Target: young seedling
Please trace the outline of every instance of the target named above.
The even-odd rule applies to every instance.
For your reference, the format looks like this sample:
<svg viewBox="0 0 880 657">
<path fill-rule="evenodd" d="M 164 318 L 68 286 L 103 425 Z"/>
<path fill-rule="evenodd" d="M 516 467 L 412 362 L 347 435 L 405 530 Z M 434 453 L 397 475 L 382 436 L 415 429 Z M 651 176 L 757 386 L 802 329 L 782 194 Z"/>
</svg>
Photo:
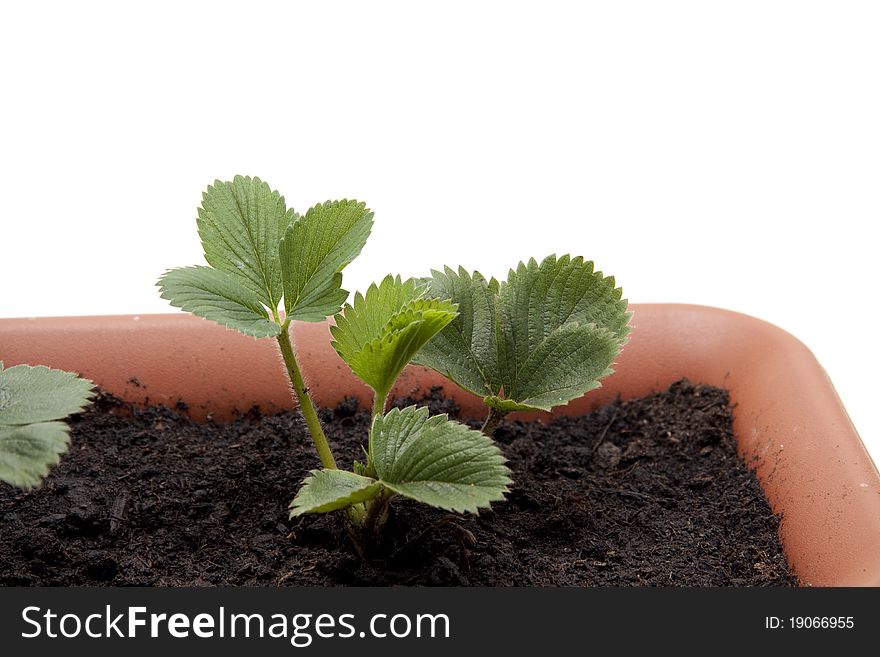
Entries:
<svg viewBox="0 0 880 657">
<path fill-rule="evenodd" d="M 0 481 L 24 488 L 36 487 L 48 473 L 50 466 L 58 463 L 61 455 L 69 449 L 69 428 L 62 419 L 85 409 L 93 394 L 93 383 L 69 372 L 38 366 L 18 365 L 5 369 L 0 361 Z"/>
<path fill-rule="evenodd" d="M 470 274 L 462 268 L 433 271 L 429 281 L 431 297 L 449 299 L 457 304 L 459 315 L 415 356 L 415 362 L 434 369 L 465 389 L 482 397 L 489 410 L 482 431 L 490 437 L 508 413 L 521 410 L 549 410 L 570 401 L 599 386 L 602 378 L 612 373 L 610 367 L 627 340 L 631 315 L 613 278 L 594 271 L 593 264 L 578 257 L 550 255 L 539 264 L 533 259 L 509 272 L 507 280 L 502 283 L 493 278 L 487 281 L 478 271 Z"/>
<path fill-rule="evenodd" d="M 355 462 L 353 472 L 339 470 L 307 389 L 290 335 L 291 321 L 319 322 L 340 311 L 349 294 L 342 288 L 342 269 L 359 254 L 371 230 L 373 214 L 357 201 L 329 202 L 313 207 L 301 216 L 286 208 L 285 199 L 258 178 L 237 176 L 232 182 L 215 182 L 204 195 L 197 222 L 207 265 L 168 270 L 159 280 L 161 296 L 180 308 L 257 338 L 274 337 L 278 342 L 297 400 L 324 469 L 312 471 L 291 505 L 291 515 L 346 509 L 356 546 L 383 524 L 389 498 L 397 494 L 449 510 L 473 511 L 503 497 L 509 482 L 503 457 L 493 443 L 479 433 L 441 416 L 429 418 L 426 409 L 409 408 L 383 413 L 387 397 L 397 376 L 422 346 L 456 317 L 456 306 L 447 300 L 427 298 L 427 285 L 391 277 L 354 299 L 336 319 L 334 346 L 346 362 L 376 393 L 365 464 Z"/>
<path fill-rule="evenodd" d="M 330 330 L 334 338 L 333 346 L 352 371 L 374 390 L 373 417 L 365 463 L 354 462 L 354 473 L 329 470 L 313 471 L 291 504 L 291 515 L 329 511 L 350 506 L 350 516 L 368 540 L 374 536 L 386 518 L 388 501 L 396 494 L 436 507 L 457 512 L 475 512 L 502 498 L 510 483 L 509 471 L 497 446 L 481 433 L 441 415 L 430 417 L 426 408 L 409 407 L 384 413 L 387 397 L 397 377 L 422 347 L 457 317 L 456 306 L 447 300 L 426 298 L 427 285 L 412 279 L 388 276 L 378 285 L 372 284 L 365 295 L 356 294 L 353 305 L 347 305 Z"/>
</svg>

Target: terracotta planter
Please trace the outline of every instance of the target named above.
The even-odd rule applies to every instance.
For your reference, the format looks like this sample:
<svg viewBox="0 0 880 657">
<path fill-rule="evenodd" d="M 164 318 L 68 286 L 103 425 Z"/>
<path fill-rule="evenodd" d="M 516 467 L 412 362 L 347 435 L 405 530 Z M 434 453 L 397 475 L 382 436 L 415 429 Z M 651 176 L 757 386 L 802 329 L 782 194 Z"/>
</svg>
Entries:
<svg viewBox="0 0 880 657">
<path fill-rule="evenodd" d="M 604 387 L 559 410 L 559 414 L 581 414 L 618 396 L 630 398 L 660 389 L 680 378 L 728 388 L 735 406 L 735 426 L 740 454 L 753 465 L 774 511 L 782 514 L 781 538 L 790 564 L 804 585 L 880 585 L 880 477 L 824 371 L 806 347 L 781 329 L 747 316 L 723 310 L 687 305 L 635 305 L 633 337 Z M 187 404 L 193 418 L 222 420 L 256 405 L 269 412 L 293 405 L 274 340 L 252 340 L 201 319 L 179 314 L 161 315 L 0 320 L 0 357 L 8 366 L 20 363 L 42 364 L 77 371 L 113 393 L 136 403 Z M 369 395 L 331 348 L 326 324 L 298 324 L 294 333 L 311 391 L 319 405 L 332 406 L 347 395 L 355 395 L 366 406 Z M 400 380 L 395 393 L 417 393 L 438 384 L 459 403 L 465 416 L 482 415 L 482 402 L 425 368 L 409 367 Z M 544 419 L 534 414 L 523 419 Z"/>
</svg>

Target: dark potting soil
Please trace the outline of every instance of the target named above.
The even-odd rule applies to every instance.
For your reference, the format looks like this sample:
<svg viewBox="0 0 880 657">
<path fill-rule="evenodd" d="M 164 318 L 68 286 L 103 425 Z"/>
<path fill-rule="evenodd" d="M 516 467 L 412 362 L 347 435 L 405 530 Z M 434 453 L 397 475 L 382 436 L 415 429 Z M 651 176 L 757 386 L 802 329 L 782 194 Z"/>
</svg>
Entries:
<svg viewBox="0 0 880 657">
<path fill-rule="evenodd" d="M 382 543 L 366 563 L 350 551 L 339 513 L 288 520 L 286 506 L 309 469 L 319 466 L 303 422 L 293 411 L 264 417 L 255 411 L 227 425 L 199 425 L 166 408 L 134 409 L 104 394 L 92 409 L 73 419 L 72 448 L 40 488 L 26 493 L 0 483 L 0 584 L 5 585 L 526 585 L 751 585 L 796 586 L 777 539 L 778 518 L 773 516 L 754 476 L 736 454 L 726 391 L 681 381 L 665 392 L 600 408 L 587 417 L 544 423 L 506 423 L 495 437 L 509 460 L 515 482 L 508 499 L 477 515 L 452 515 L 396 498 Z M 342 464 L 359 457 L 370 417 L 350 402 L 322 413 L 329 439 Z M 425 402 L 435 412 L 456 413 L 455 405 L 436 391 Z"/>
</svg>

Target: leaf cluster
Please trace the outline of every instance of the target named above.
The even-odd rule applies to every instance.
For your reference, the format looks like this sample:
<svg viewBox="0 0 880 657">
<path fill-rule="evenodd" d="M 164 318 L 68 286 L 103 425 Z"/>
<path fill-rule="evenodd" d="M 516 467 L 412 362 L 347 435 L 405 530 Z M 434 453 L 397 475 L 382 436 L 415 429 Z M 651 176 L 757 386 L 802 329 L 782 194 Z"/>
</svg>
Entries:
<svg viewBox="0 0 880 657">
<path fill-rule="evenodd" d="M 388 393 L 403 369 L 425 345 L 457 317 L 457 307 L 449 300 L 427 297 L 428 285 L 423 282 L 389 275 L 379 285 L 372 284 L 365 294 L 357 293 L 352 304 L 347 304 L 330 329 L 333 339 L 332 346 L 357 376 L 374 390 L 374 415 L 369 437 L 366 465 L 355 464 L 355 473 L 326 469 L 312 472 L 291 504 L 291 515 L 328 511 L 351 506 L 363 505 L 365 519 L 375 516 L 369 509 L 384 504 L 392 495 L 399 495 L 440 508 L 460 512 L 474 512 L 502 498 L 510 483 L 503 457 L 495 444 L 481 433 L 443 416 L 428 417 L 428 409 L 413 406 L 383 413 Z"/>
<path fill-rule="evenodd" d="M 628 337 L 630 314 L 614 279 L 594 270 L 593 263 L 565 255 L 520 263 L 503 282 L 448 267 L 423 280 L 390 275 L 347 302 L 348 294 L 342 287 L 342 271 L 362 250 L 373 226 L 373 213 L 361 202 L 345 200 L 317 204 L 301 216 L 287 207 L 283 197 L 258 178 L 238 176 L 232 182 L 216 182 L 205 191 L 196 221 L 207 265 L 171 269 L 159 279 L 161 296 L 180 308 L 256 338 L 276 338 L 324 469 L 312 471 L 291 503 L 291 516 L 346 509 L 351 527 L 374 531 L 387 513 L 388 500 L 398 495 L 453 512 L 475 512 L 504 497 L 511 482 L 504 458 L 484 427 L 483 433 L 415 406 L 385 412 L 386 401 L 396 380 L 410 361 L 426 365 L 482 397 L 490 409 L 490 419 L 517 410 L 549 410 L 599 386 Z M 364 463 L 354 462 L 353 471 L 339 471 L 308 393 L 288 332 L 291 321 L 319 322 L 334 314 L 331 345 L 356 376 L 374 391 L 374 404 Z"/>
<path fill-rule="evenodd" d="M 374 390 L 377 399 L 384 402 L 394 382 L 405 367 L 427 342 L 456 318 L 457 312 L 456 305 L 445 299 L 426 298 L 427 286 L 413 278 L 402 281 L 400 277 L 388 275 L 379 285 L 372 284 L 364 295 L 356 293 L 353 304 L 345 306 L 344 311 L 335 317 L 335 325 L 329 329 L 333 338 L 332 346 L 358 377 Z"/>
<path fill-rule="evenodd" d="M 349 518 L 356 526 L 379 517 L 391 496 L 400 495 L 449 510 L 474 511 L 502 497 L 509 483 L 503 458 L 492 441 L 447 417 L 428 417 L 427 410 L 413 407 L 384 414 L 385 401 L 397 377 L 423 346 L 457 317 L 457 306 L 447 299 L 429 295 L 426 282 L 389 275 L 347 304 L 348 292 L 342 288 L 342 269 L 360 253 L 371 231 L 374 214 L 358 201 L 332 201 L 314 206 L 302 216 L 287 208 L 283 197 L 258 178 L 238 176 L 231 182 L 216 181 L 205 193 L 196 219 L 207 265 L 178 268 L 166 272 L 159 280 L 160 294 L 175 306 L 256 338 L 277 338 L 301 409 L 325 469 L 312 471 L 292 504 L 292 513 L 322 512 L 349 507 Z M 374 417 L 368 440 L 366 465 L 356 463 L 354 472 L 339 471 L 307 391 L 288 333 L 291 321 L 318 322 L 335 313 L 332 345 L 356 375 L 375 391 Z M 283 317 L 277 311 L 283 302 Z"/>
<path fill-rule="evenodd" d="M 331 201 L 313 206 L 303 216 L 287 208 L 284 197 L 257 177 L 237 176 L 230 182 L 215 181 L 204 194 L 198 213 L 197 225 L 207 265 L 185 267 L 169 270 L 159 279 L 160 295 L 174 306 L 256 338 L 279 336 L 284 323 L 278 313 L 279 304 L 284 300 L 285 321 L 319 322 L 338 311 L 349 294 L 342 287 L 342 269 L 360 253 L 371 231 L 374 215 L 363 203 L 353 200 Z"/>
</svg>

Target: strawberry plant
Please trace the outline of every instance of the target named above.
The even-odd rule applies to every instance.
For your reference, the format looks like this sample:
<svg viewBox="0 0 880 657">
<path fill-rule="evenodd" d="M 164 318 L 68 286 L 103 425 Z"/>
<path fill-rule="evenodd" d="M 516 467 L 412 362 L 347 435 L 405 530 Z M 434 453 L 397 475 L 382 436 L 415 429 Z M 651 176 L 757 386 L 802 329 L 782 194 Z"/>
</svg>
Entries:
<svg viewBox="0 0 880 657">
<path fill-rule="evenodd" d="M 599 386 L 602 378 L 612 373 L 610 367 L 627 340 L 631 314 L 614 279 L 594 270 L 593 263 L 577 257 L 551 255 L 539 263 L 532 259 L 510 271 L 506 281 L 488 280 L 478 272 L 469 273 L 462 268 L 433 271 L 429 282 L 431 298 L 450 299 L 458 308 L 458 315 L 415 356 L 415 362 L 434 369 L 465 389 L 482 397 L 489 410 L 482 432 L 490 436 L 508 413 L 521 410 L 549 410 L 570 401 Z"/>
<path fill-rule="evenodd" d="M 4 369 L 0 361 L 0 480 L 18 487 L 28 488 L 39 485 L 51 465 L 58 463 L 60 456 L 68 450 L 70 439 L 68 426 L 63 420 L 70 415 L 81 411 L 92 397 L 93 383 L 68 372 L 41 366 L 18 365 Z"/>
<path fill-rule="evenodd" d="M 509 483 L 507 468 L 497 447 L 483 435 L 443 416 L 428 417 L 427 410 L 414 407 L 384 412 L 386 400 L 396 378 L 421 347 L 457 317 L 456 304 L 429 294 L 428 284 L 389 276 L 341 310 L 349 294 L 342 288 L 342 270 L 360 253 L 371 231 L 374 214 L 358 201 L 334 201 L 316 205 L 301 215 L 287 208 L 283 197 L 258 178 L 237 176 L 232 182 L 216 182 L 204 193 L 197 224 L 207 264 L 169 270 L 159 279 L 160 294 L 173 305 L 253 337 L 276 339 L 302 413 L 323 468 L 312 472 L 291 504 L 291 515 L 346 509 L 356 546 L 381 528 L 390 498 L 399 495 L 454 512 L 475 511 L 502 497 Z M 333 346 L 357 376 L 374 390 L 373 419 L 367 442 L 365 463 L 355 462 L 352 471 L 339 470 L 304 380 L 289 330 L 293 321 L 319 322 L 336 313 Z"/>
</svg>

